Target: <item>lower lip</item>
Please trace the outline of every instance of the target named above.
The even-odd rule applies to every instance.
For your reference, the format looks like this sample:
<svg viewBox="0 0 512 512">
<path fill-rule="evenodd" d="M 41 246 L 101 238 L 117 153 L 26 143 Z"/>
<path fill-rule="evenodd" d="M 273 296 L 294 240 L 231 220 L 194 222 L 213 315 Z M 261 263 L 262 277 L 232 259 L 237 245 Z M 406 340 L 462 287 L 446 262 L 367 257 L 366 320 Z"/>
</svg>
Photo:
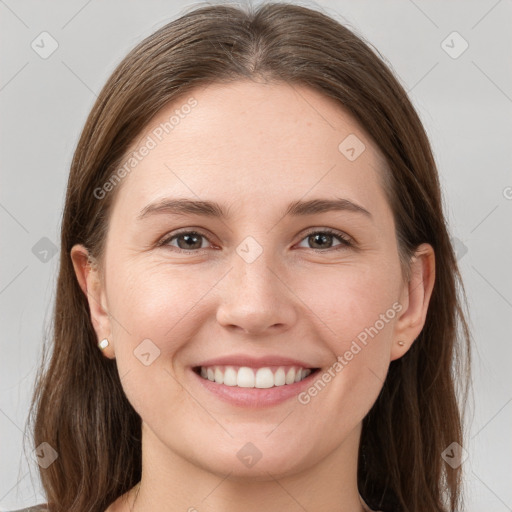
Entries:
<svg viewBox="0 0 512 512">
<path fill-rule="evenodd" d="M 257 408 L 273 406 L 279 404 L 296 396 L 307 387 L 311 385 L 312 380 L 317 376 L 318 370 L 313 372 L 304 379 L 289 385 L 277 386 L 270 388 L 247 388 L 232 386 L 228 386 L 211 381 L 200 376 L 195 371 L 191 369 L 193 375 L 205 389 L 222 400 L 233 405 L 249 408 Z"/>
</svg>

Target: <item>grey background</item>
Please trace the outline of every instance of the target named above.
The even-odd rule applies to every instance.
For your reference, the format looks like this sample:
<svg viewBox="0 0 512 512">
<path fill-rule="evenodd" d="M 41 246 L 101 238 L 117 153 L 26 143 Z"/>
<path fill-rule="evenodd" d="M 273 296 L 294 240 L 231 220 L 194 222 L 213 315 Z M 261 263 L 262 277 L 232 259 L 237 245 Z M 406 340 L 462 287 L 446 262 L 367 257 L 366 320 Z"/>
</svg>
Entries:
<svg viewBox="0 0 512 512">
<path fill-rule="evenodd" d="M 302 5 L 319 7 L 371 42 L 392 66 L 418 110 L 431 139 L 440 173 L 450 230 L 455 241 L 470 303 L 474 345 L 473 384 L 474 401 L 468 416 L 467 459 L 464 463 L 468 511 L 512 511 L 512 443 L 511 328 L 512 298 L 511 273 L 512 234 L 511 115 L 512 111 L 511 26 L 511 1 L 353 1 L 310 1 Z M 69 166 L 82 126 L 98 92 L 121 58 L 139 41 L 192 6 L 196 2 L 95 0 L 28 1 L 0 0 L 0 102 L 1 158 L 0 217 L 1 234 L 0 299 L 2 320 L 0 387 L 0 510 L 11 510 L 43 501 L 36 465 L 22 449 L 26 417 L 45 326 L 50 320 L 59 257 L 41 251 L 50 243 L 59 246 L 59 226 Z M 44 60 L 30 45 L 45 30 L 59 43 L 56 51 Z M 456 30 L 470 46 L 456 59 L 444 50 L 449 44 L 452 52 L 460 50 L 463 41 L 446 37 Z"/>
</svg>

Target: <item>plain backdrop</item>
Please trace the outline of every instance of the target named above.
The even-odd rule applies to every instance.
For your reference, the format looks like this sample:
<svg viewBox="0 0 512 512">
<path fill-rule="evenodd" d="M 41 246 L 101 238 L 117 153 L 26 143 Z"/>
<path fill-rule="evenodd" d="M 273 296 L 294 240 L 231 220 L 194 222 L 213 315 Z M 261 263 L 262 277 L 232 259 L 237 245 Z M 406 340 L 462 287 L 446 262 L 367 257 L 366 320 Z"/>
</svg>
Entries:
<svg viewBox="0 0 512 512">
<path fill-rule="evenodd" d="M 464 463 L 468 511 L 503 512 L 512 510 L 512 371 L 511 325 L 512 311 L 512 201 L 511 144 L 512 138 L 511 1 L 334 0 L 301 3 L 335 17 L 377 48 L 406 88 L 425 125 L 438 163 L 447 215 L 469 299 L 474 346 L 473 383 L 474 404 L 470 410 L 465 450 L 470 454 Z M 24 1 L 0 0 L 0 156 L 1 174 L 0 203 L 1 249 L 0 284 L 1 323 L 0 394 L 0 511 L 16 509 L 44 501 L 36 464 L 31 457 L 30 445 L 23 452 L 24 431 L 43 334 L 51 318 L 58 263 L 59 230 L 69 166 L 81 129 L 100 89 L 121 58 L 140 40 L 194 6 L 196 2 L 97 0 Z"/>
</svg>

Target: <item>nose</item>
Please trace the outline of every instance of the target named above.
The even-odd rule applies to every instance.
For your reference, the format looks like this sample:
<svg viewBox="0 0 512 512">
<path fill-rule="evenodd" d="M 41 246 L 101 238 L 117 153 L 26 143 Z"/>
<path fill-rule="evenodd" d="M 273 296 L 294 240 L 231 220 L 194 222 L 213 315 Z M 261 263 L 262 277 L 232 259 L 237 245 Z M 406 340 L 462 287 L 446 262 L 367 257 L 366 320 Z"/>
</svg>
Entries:
<svg viewBox="0 0 512 512">
<path fill-rule="evenodd" d="M 255 335 L 276 334 L 277 330 L 288 330 L 297 319 L 296 300 L 289 282 L 289 273 L 281 266 L 273 264 L 265 251 L 255 261 L 248 263 L 235 253 L 233 267 L 226 277 L 221 281 L 220 292 L 220 304 L 217 310 L 217 321 L 224 327 L 234 330 L 240 330 L 245 333 Z"/>
</svg>

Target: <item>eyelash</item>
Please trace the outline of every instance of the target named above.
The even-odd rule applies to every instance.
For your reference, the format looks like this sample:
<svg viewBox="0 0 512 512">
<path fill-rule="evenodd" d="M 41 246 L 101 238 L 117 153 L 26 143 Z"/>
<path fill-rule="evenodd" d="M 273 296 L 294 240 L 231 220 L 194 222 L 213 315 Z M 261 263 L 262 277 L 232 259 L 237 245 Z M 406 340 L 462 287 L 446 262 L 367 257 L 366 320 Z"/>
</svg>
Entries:
<svg viewBox="0 0 512 512">
<path fill-rule="evenodd" d="M 345 234 L 339 231 L 328 228 L 320 230 L 313 230 L 305 234 L 300 241 L 301 243 L 304 239 L 316 234 L 323 234 L 330 235 L 336 238 L 341 242 L 340 245 L 333 248 L 321 249 L 311 249 L 312 251 L 319 252 L 330 252 L 343 250 L 354 246 L 353 240 Z M 208 237 L 202 232 L 194 230 L 185 230 L 176 232 L 164 238 L 164 239 L 157 243 L 157 247 L 165 246 L 172 247 L 172 250 L 181 253 L 197 253 L 207 249 L 195 249 L 187 250 L 177 247 L 168 245 L 170 241 L 182 235 L 191 235 L 200 236 L 209 241 Z"/>
</svg>

